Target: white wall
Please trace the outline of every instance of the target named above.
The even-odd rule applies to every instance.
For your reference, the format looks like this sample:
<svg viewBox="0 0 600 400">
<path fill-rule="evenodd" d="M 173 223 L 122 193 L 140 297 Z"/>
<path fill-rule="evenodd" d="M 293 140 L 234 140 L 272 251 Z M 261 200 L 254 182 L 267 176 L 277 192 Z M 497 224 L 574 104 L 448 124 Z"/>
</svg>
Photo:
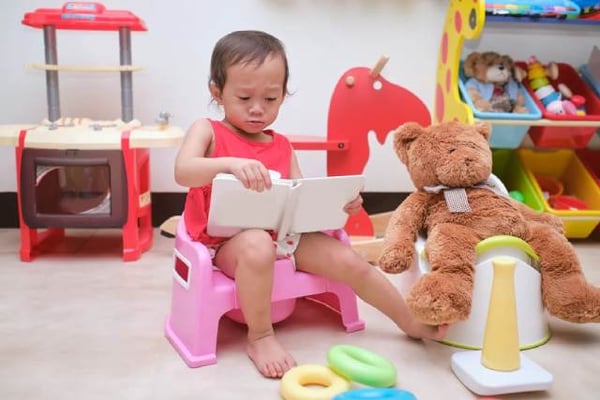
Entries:
<svg viewBox="0 0 600 400">
<path fill-rule="evenodd" d="M 134 74 L 134 115 L 143 122 L 151 123 L 160 110 L 167 110 L 176 115 L 172 123 L 185 128 L 198 116 L 219 116 L 218 110 L 210 106 L 206 87 L 210 54 L 215 41 L 224 34 L 236 29 L 263 29 L 280 37 L 287 47 L 291 70 L 290 89 L 294 94 L 286 100 L 275 128 L 284 133 L 325 135 L 328 104 L 334 85 L 345 70 L 357 66 L 372 66 L 382 53 L 392 57 L 382 73 L 386 78 L 417 93 L 427 105 L 432 105 L 438 42 L 445 11 L 441 1 L 343 0 L 265 0 L 215 1 L 103 0 L 108 9 L 127 9 L 144 19 L 149 29 L 146 33 L 132 33 L 133 63 L 144 66 L 145 70 Z M 38 122 L 47 115 L 44 72 L 25 70 L 24 64 L 44 61 L 43 32 L 20 24 L 25 12 L 40 8 L 62 7 L 62 2 L 54 0 L 3 2 L 0 18 L 0 51 L 6 56 L 0 66 L 0 74 L 4 82 L 0 102 L 0 124 Z M 120 116 L 119 74 L 60 73 L 62 115 L 110 119 Z M 118 41 L 116 33 L 76 32 L 59 30 L 57 36 L 59 62 L 65 64 L 118 64 Z M 173 182 L 172 171 L 175 149 L 159 149 L 152 152 L 152 190 L 157 191 L 183 191 Z M 0 148 L 0 169 L 9 173 L 0 174 L 0 191 L 15 191 L 14 149 Z M 299 152 L 300 162 L 305 176 L 325 175 L 325 154 L 320 152 Z M 391 150 L 383 149 L 384 156 L 374 155 L 375 169 L 403 169 Z M 401 177 L 383 190 L 407 190 L 408 179 Z M 367 191 L 383 187 L 374 171 L 368 179 Z M 393 168 L 381 160 L 386 155 L 394 163 Z"/>
<path fill-rule="evenodd" d="M 526 60 L 530 55 L 535 55 L 543 62 L 557 61 L 569 63 L 576 67 L 586 62 L 594 45 L 600 45 L 600 25 L 590 26 L 591 25 L 537 24 L 507 23 L 490 22 L 486 26 L 482 34 L 478 40 L 467 42 L 463 48 L 465 54 L 477 49 L 498 51 L 503 54 L 509 54 L 514 60 Z"/>
<path fill-rule="evenodd" d="M 294 94 L 286 100 L 274 128 L 284 133 L 325 135 L 328 103 L 333 88 L 341 73 L 354 66 L 372 66 L 382 53 L 391 57 L 383 73 L 384 77 L 413 91 L 432 109 L 438 48 L 447 2 L 442 0 L 236 0 L 209 1 L 175 0 L 103 0 L 106 8 L 130 10 L 145 20 L 149 32 L 132 33 L 133 64 L 144 66 L 144 71 L 134 73 L 134 116 L 149 125 L 162 109 L 175 114 L 173 124 L 186 128 L 196 118 L 202 116 L 220 117 L 219 112 L 210 104 L 206 86 L 210 54 L 216 39 L 233 30 L 258 29 L 269 31 L 283 40 L 287 47 L 291 70 L 290 89 Z M 23 68 L 26 63 L 42 63 L 44 59 L 43 36 L 41 31 L 20 24 L 24 13 L 39 8 L 59 8 L 64 2 L 55 0 L 3 1 L 0 14 L 0 52 L 4 55 L 0 68 L 2 87 L 0 94 L 0 124 L 37 123 L 47 116 L 44 73 Z M 60 73 L 62 116 L 111 119 L 120 117 L 119 74 Z M 479 42 L 470 44 L 471 48 L 496 49 L 520 56 L 548 53 L 555 58 L 566 53 L 566 61 L 583 62 L 594 40 L 593 31 L 584 40 L 568 37 L 567 41 L 557 40 L 554 32 L 541 32 L 546 45 L 542 48 L 522 46 L 530 31 L 498 30 Z M 59 64 L 118 64 L 118 38 L 116 33 L 67 31 L 59 30 L 57 35 Z M 410 191 L 413 187 L 391 148 L 389 139 L 384 147 L 371 139 L 372 156 L 366 168 L 368 191 Z M 172 170 L 176 149 L 152 150 L 152 191 L 185 191 L 173 182 Z M 14 148 L 0 148 L 0 191 L 15 191 Z M 325 175 L 325 154 L 316 152 L 299 152 L 299 158 L 304 174 L 310 176 Z"/>
</svg>

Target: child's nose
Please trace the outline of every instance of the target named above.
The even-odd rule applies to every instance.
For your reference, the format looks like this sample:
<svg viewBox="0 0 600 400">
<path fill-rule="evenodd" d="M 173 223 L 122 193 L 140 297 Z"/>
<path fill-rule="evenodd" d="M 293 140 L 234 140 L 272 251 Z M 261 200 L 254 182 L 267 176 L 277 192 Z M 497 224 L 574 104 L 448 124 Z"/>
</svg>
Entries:
<svg viewBox="0 0 600 400">
<path fill-rule="evenodd" d="M 263 110 L 263 107 L 261 103 L 259 102 L 253 102 L 251 106 L 250 111 L 253 114 L 262 114 Z"/>
</svg>

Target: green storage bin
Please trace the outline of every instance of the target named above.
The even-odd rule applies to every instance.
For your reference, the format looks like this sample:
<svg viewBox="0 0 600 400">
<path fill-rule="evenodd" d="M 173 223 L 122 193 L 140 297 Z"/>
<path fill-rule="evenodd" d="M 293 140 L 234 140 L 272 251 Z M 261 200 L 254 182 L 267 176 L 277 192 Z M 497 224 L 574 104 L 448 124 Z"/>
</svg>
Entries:
<svg viewBox="0 0 600 400">
<path fill-rule="evenodd" d="M 497 176 L 504 184 L 509 192 L 514 191 L 520 192 L 524 199 L 524 204 L 538 212 L 544 212 L 544 199 L 538 195 L 533 184 L 524 169 L 522 164 L 519 159 L 516 151 L 507 149 L 496 149 L 492 151 L 493 161 L 493 174 Z"/>
</svg>

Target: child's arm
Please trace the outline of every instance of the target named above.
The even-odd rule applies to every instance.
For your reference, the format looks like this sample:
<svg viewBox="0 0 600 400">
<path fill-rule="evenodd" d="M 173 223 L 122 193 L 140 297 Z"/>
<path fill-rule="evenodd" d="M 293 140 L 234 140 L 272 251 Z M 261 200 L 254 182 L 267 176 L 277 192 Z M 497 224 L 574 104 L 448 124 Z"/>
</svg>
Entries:
<svg viewBox="0 0 600 400">
<path fill-rule="evenodd" d="M 289 178 L 292 179 L 301 179 L 303 176 L 298 163 L 297 158 L 294 151 L 292 150 L 291 156 Z"/>
<path fill-rule="evenodd" d="M 178 153 L 175 164 L 175 179 L 178 184 L 188 187 L 196 187 L 209 184 L 218 173 L 230 173 L 236 176 L 243 184 L 247 188 L 260 191 L 271 187 L 271 179 L 265 166 L 259 161 L 252 159 L 229 157 L 210 158 L 213 148 L 213 131 L 210 122 L 206 119 L 200 119 L 193 123 L 187 132 Z"/>
</svg>

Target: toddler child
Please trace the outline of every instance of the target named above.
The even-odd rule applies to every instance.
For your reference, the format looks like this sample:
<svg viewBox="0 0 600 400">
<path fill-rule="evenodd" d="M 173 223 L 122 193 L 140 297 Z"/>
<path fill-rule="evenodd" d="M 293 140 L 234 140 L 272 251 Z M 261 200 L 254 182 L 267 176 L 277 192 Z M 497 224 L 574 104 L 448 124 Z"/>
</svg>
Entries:
<svg viewBox="0 0 600 400">
<path fill-rule="evenodd" d="M 271 233 L 260 229 L 245 230 L 228 239 L 207 236 L 206 228 L 210 203 L 211 183 L 217 172 L 234 174 L 246 188 L 257 191 L 269 190 L 271 186 L 270 170 L 276 171 L 284 178 L 294 179 L 303 177 L 290 143 L 286 137 L 268 128 L 276 119 L 281 105 L 286 95 L 289 74 L 287 58 L 282 43 L 270 34 L 258 31 L 238 31 L 226 35 L 217 42 L 211 57 L 209 89 L 212 97 L 222 108 L 224 115 L 223 121 L 199 119 L 190 127 L 178 152 L 175 167 L 175 178 L 178 183 L 189 188 L 183 215 L 190 237 L 201 242 L 213 251 L 215 265 L 235 280 L 241 308 L 247 323 L 247 353 L 257 368 L 265 377 L 278 378 L 295 365 L 294 359 L 280 344 L 275 337 L 270 315 L 274 262 L 283 243 L 274 243 Z M 447 326 L 427 326 L 416 321 L 409 314 L 402 296 L 385 275 L 340 241 L 320 232 L 301 234 L 286 244 L 286 252 L 292 252 L 298 269 L 344 282 L 350 286 L 360 298 L 383 313 L 410 337 L 439 340 L 446 334 Z M 360 195 L 343 208 L 349 215 L 360 211 L 362 200 Z"/>
</svg>

